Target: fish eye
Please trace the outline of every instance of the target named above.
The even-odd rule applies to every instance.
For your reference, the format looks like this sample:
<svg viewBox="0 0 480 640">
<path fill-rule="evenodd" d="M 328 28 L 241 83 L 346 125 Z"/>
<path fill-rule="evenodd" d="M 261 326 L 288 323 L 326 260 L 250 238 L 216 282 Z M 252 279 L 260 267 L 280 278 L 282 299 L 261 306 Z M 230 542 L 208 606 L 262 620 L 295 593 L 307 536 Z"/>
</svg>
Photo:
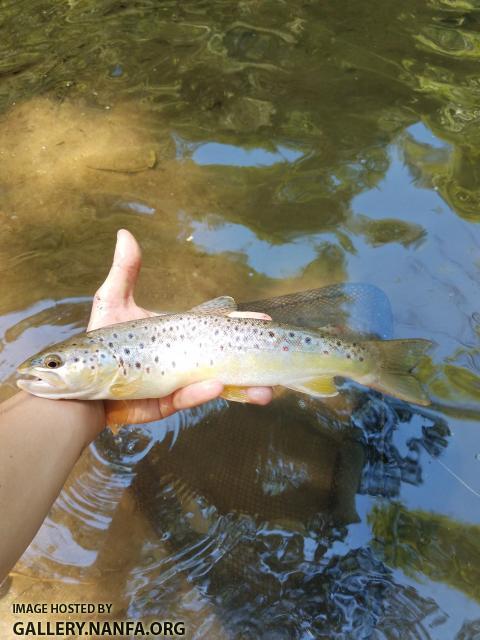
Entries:
<svg viewBox="0 0 480 640">
<path fill-rule="evenodd" d="M 63 365 L 63 361 L 62 360 L 59 356 L 54 354 L 50 354 L 45 357 L 44 362 L 44 366 L 51 369 L 55 369 Z"/>
</svg>

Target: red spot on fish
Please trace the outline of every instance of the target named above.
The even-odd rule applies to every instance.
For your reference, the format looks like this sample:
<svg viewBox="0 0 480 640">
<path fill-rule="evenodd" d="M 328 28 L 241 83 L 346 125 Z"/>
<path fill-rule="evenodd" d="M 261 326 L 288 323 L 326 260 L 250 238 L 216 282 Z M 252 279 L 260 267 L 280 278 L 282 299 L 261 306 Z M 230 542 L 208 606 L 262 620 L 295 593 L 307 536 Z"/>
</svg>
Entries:
<svg viewBox="0 0 480 640">
<path fill-rule="evenodd" d="M 289 347 L 287 346 L 283 346 L 283 351 L 289 351 Z"/>
</svg>

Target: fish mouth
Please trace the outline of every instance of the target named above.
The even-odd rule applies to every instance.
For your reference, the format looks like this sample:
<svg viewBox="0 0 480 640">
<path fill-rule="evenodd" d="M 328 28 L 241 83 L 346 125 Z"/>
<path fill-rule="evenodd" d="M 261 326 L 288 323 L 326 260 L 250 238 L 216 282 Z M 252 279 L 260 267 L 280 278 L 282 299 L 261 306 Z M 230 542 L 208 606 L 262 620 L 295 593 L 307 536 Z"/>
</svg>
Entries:
<svg viewBox="0 0 480 640">
<path fill-rule="evenodd" d="M 21 389 L 30 393 L 44 397 L 52 397 L 54 394 L 59 395 L 60 390 L 63 385 L 61 378 L 55 373 L 51 371 L 45 371 L 41 369 L 34 369 L 33 372 L 31 367 L 20 366 L 17 371 L 22 377 L 17 380 L 17 386 Z"/>
</svg>

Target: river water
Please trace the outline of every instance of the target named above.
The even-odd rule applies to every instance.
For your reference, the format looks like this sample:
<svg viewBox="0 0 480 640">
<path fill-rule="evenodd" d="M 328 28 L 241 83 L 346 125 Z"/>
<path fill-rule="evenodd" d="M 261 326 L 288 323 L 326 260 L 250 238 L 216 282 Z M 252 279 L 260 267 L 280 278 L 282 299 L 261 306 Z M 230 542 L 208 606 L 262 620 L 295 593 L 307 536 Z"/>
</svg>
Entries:
<svg viewBox="0 0 480 640">
<path fill-rule="evenodd" d="M 239 1 L 0 0 L 0 400 L 15 393 L 15 367 L 31 353 L 85 328 L 92 294 L 107 274 L 117 228 L 129 228 L 142 245 L 144 265 L 137 293 L 139 304 L 152 309 L 184 309 L 224 293 L 245 301 L 341 282 L 367 282 L 381 288 L 392 304 L 394 337 L 421 337 L 436 341 L 436 349 L 421 373 L 434 403 L 423 409 L 348 384 L 342 389 L 348 411 L 289 394 L 262 409 L 219 401 L 151 425 L 124 428 L 115 436 L 107 431 L 83 455 L 33 543 L 3 586 L 0 608 L 1 637 L 10 638 L 13 601 L 112 602 L 112 619 L 183 619 L 190 639 L 422 638 L 466 640 L 480 635 L 480 352 L 479 348 L 480 210 L 480 3 L 474 0 L 332 2 L 248 0 Z"/>
</svg>

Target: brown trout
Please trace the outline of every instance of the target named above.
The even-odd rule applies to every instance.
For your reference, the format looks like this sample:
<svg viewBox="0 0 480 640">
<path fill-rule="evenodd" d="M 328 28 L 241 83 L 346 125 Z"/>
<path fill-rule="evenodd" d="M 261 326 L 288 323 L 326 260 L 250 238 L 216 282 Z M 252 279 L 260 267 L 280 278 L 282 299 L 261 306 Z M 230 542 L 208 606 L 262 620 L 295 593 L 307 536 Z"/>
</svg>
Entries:
<svg viewBox="0 0 480 640">
<path fill-rule="evenodd" d="M 162 397 L 187 384 L 210 379 L 220 381 L 225 385 L 224 398 L 245 402 L 246 394 L 243 388 L 251 386 L 282 386 L 318 397 L 330 397 L 338 394 L 333 378 L 341 376 L 407 401 L 423 405 L 429 404 L 429 400 L 412 371 L 432 343 L 424 339 L 354 341 L 323 331 L 257 319 L 227 317 L 237 306 L 231 297 L 221 297 L 198 306 L 188 312 L 169 314 L 121 323 L 78 335 L 45 350 L 24 362 L 17 370 L 23 377 L 17 383 L 20 388 L 37 396 L 56 399 L 131 399 Z"/>
</svg>

